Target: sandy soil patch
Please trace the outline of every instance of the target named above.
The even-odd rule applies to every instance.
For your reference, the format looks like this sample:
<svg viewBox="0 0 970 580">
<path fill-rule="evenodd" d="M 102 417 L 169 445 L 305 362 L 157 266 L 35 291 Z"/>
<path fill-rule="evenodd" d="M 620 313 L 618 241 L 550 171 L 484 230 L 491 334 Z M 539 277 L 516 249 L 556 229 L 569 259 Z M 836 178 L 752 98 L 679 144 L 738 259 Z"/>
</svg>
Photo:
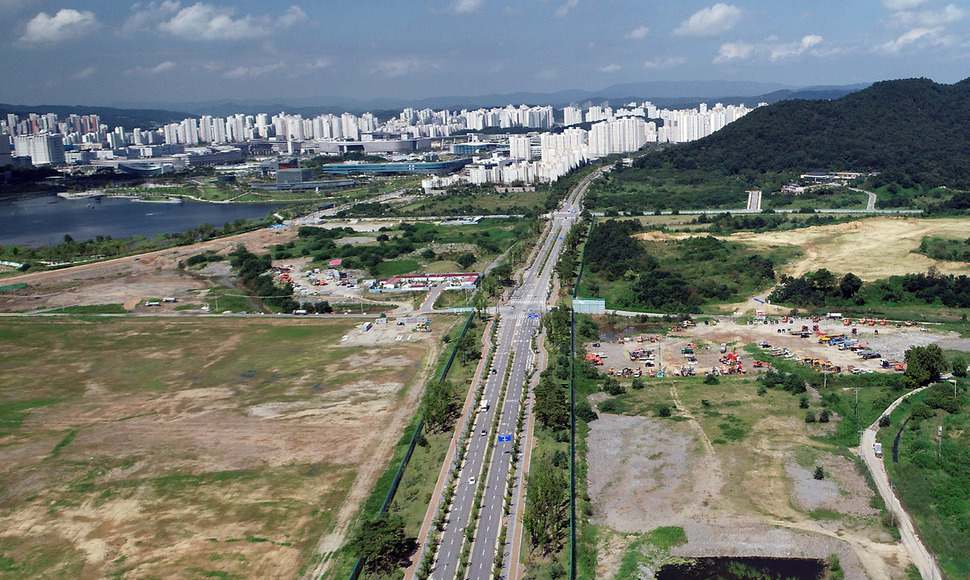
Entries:
<svg viewBox="0 0 970 580">
<path fill-rule="evenodd" d="M 839 273 L 852 272 L 864 280 L 873 280 L 901 274 L 926 271 L 932 266 L 945 273 L 966 274 L 970 271 L 970 265 L 959 262 L 940 261 L 915 253 L 925 235 L 959 239 L 965 239 L 970 228 L 970 220 L 959 218 L 931 219 L 884 217 L 867 219 L 837 224 L 816 226 L 781 232 L 738 232 L 722 238 L 762 247 L 773 245 L 793 245 L 801 247 L 805 256 L 784 267 L 784 272 L 795 275 L 823 268 Z M 647 232 L 636 237 L 646 240 L 661 240 L 671 238 L 661 232 Z M 676 234 L 677 238 L 688 237 L 684 234 Z"/>
<path fill-rule="evenodd" d="M 608 525 L 612 529 L 623 532 L 646 531 L 660 526 L 673 525 L 681 519 L 677 516 L 691 503 L 705 500 L 693 493 L 692 479 L 686 475 L 697 466 L 692 454 L 693 440 L 682 426 L 650 418 L 602 414 L 599 420 L 592 422 L 589 440 L 589 492 L 594 501 L 594 522 Z"/>
<path fill-rule="evenodd" d="M 794 462 L 786 462 L 785 469 L 792 482 L 792 498 L 798 508 L 807 511 L 822 509 L 857 516 L 876 516 L 880 512 L 870 505 L 870 501 L 874 495 L 863 477 L 852 462 L 845 457 L 828 454 L 823 454 L 816 463 L 824 468 L 825 478 L 821 480 L 814 479 L 814 467 L 804 467 Z"/>
<path fill-rule="evenodd" d="M 285 243 L 295 237 L 296 231 L 263 229 L 214 240 L 58 270 L 32 273 L 5 278 L 4 284 L 27 283 L 29 288 L 0 295 L 0 311 L 21 311 L 77 305 L 87 305 L 115 303 L 136 305 L 146 298 L 172 296 L 184 301 L 193 299 L 199 290 L 212 286 L 203 274 L 177 270 L 177 263 L 193 255 L 207 251 L 226 254 L 242 243 L 252 252 L 262 253 L 275 244 Z"/>
</svg>

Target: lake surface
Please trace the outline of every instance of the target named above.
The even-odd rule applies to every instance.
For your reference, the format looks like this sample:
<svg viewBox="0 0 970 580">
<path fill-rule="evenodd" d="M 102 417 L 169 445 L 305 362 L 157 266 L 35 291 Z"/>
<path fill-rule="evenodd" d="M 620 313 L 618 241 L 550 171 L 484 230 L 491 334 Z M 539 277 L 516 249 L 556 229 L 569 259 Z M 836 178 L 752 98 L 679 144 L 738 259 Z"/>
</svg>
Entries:
<svg viewBox="0 0 970 580">
<path fill-rule="evenodd" d="M 826 566 L 823 561 L 810 559 L 709 557 L 692 559 L 688 562 L 664 565 L 655 576 L 659 580 L 790 580 L 819 580 L 825 575 Z"/>
<path fill-rule="evenodd" d="M 94 238 L 99 235 L 121 238 L 135 236 L 153 237 L 159 234 L 178 233 L 203 224 L 218 226 L 240 219 L 264 218 L 283 205 L 279 204 L 215 204 L 189 201 L 179 204 L 138 202 L 126 199 L 111 198 L 79 200 L 66 200 L 53 195 L 27 195 L 18 197 L 0 199 L 0 245 L 18 245 L 37 246 L 61 243 L 66 234 L 79 241 Z"/>
</svg>

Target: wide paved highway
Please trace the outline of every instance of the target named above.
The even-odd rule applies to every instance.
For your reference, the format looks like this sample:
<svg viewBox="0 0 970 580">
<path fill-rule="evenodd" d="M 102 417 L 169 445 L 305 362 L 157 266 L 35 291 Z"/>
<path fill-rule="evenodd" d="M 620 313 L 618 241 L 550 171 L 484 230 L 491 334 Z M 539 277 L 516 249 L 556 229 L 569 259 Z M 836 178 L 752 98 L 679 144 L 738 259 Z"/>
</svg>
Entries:
<svg viewBox="0 0 970 580">
<path fill-rule="evenodd" d="M 539 328 L 553 274 L 569 229 L 579 217 L 581 199 L 591 183 L 604 170 L 600 170 L 586 177 L 574 188 L 558 210 L 552 213 L 548 233 L 533 261 L 523 273 L 522 283 L 512 294 L 508 302 L 499 308 L 501 315 L 497 346 L 482 398 L 489 402 L 488 410 L 479 412 L 474 422 L 473 436 L 458 478 L 454 498 L 431 577 L 440 580 L 456 578 L 467 529 L 476 530 L 465 575 L 473 579 L 491 579 L 499 535 L 503 526 L 503 512 L 506 484 L 511 466 L 512 441 L 498 442 L 498 436 L 514 433 L 533 356 L 530 346 L 531 339 Z M 471 514 L 477 488 L 484 484 L 481 507 L 476 521 L 472 521 Z M 501 408 L 496 408 L 510 363 L 506 396 Z M 496 441 L 491 459 L 485 466 L 489 440 Z M 498 427 L 493 432 L 492 427 L 496 412 L 500 413 Z"/>
</svg>

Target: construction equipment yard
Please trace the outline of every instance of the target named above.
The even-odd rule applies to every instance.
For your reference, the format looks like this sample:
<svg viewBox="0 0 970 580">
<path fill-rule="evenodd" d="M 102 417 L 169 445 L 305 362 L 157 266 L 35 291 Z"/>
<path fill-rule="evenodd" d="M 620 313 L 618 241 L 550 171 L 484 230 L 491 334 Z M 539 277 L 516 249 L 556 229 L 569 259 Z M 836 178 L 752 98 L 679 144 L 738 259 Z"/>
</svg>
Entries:
<svg viewBox="0 0 970 580">
<path fill-rule="evenodd" d="M 633 562 L 648 576 L 677 557 L 743 557 L 824 559 L 837 556 L 848 577 L 903 578 L 909 557 L 881 522 L 874 493 L 852 455 L 827 441 L 841 431 L 840 424 L 851 419 L 835 413 L 823 423 L 804 422 L 805 407 L 821 405 L 821 394 L 812 388 L 800 399 L 776 388 L 762 391 L 756 378 L 768 367 L 756 365 L 749 345 L 778 338 L 778 325 L 724 322 L 675 327 L 668 332 L 647 332 L 637 324 L 602 334 L 599 341 L 585 344 L 586 352 L 605 354 L 600 371 L 608 374 L 610 368 L 641 368 L 643 388 L 631 388 L 631 374 L 620 373 L 627 392 L 611 398 L 600 392 L 590 398 L 598 408 L 598 418 L 590 423 L 588 483 L 598 540 L 597 577 L 615 578 Z M 793 337 L 773 342 L 796 351 L 834 358 L 838 348 L 821 346 L 814 340 Z M 658 529 L 680 529 L 686 540 L 673 546 L 651 544 L 651 535 Z M 899 342 L 926 335 L 917 329 L 880 330 Z M 702 375 L 718 368 L 716 384 L 708 384 Z M 880 403 L 872 398 L 882 394 L 875 388 L 864 396 L 876 408 Z M 821 480 L 811 475 L 815 466 L 822 466 L 828 476 Z M 696 376 L 679 376 L 688 365 L 697 368 Z M 834 333 L 836 321 L 822 327 Z M 651 361 L 630 361 L 631 354 Z"/>
<path fill-rule="evenodd" d="M 662 367 L 667 376 L 678 375 L 701 375 L 712 372 L 717 375 L 735 374 L 739 363 L 744 373 L 761 372 L 770 367 L 760 364 L 748 351 L 755 345 L 764 353 L 818 366 L 822 370 L 848 372 L 897 372 L 901 369 L 883 364 L 901 362 L 908 347 L 939 343 L 953 350 L 970 350 L 970 339 L 961 338 L 959 333 L 936 329 L 932 325 L 900 324 L 876 321 L 871 324 L 845 324 L 842 319 L 774 317 L 767 322 L 740 322 L 730 317 L 718 317 L 688 326 L 677 326 L 668 333 L 631 333 L 610 341 L 603 340 L 585 345 L 589 360 L 601 362 L 597 366 L 605 373 L 623 377 L 654 378 Z M 831 343 L 832 338 L 842 335 L 852 344 L 851 348 L 841 348 Z M 866 352 L 878 353 L 879 357 L 861 358 Z"/>
</svg>

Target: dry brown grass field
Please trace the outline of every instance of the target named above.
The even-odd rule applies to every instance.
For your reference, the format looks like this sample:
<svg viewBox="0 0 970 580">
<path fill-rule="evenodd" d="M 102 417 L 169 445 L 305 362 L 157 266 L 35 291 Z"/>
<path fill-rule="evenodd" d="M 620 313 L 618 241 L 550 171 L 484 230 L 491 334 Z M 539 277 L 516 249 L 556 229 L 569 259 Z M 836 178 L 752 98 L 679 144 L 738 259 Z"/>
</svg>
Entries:
<svg viewBox="0 0 970 580">
<path fill-rule="evenodd" d="M 404 327 L 378 325 L 365 335 L 349 320 L 132 319 L 56 319 L 8 319 L 0 322 L 0 576 L 17 578 L 218 577 L 294 578 L 314 556 L 323 538 L 340 544 L 342 533 L 389 460 L 395 443 L 418 405 L 423 380 L 439 352 L 444 322 L 430 334 L 412 333 Z"/>
</svg>

